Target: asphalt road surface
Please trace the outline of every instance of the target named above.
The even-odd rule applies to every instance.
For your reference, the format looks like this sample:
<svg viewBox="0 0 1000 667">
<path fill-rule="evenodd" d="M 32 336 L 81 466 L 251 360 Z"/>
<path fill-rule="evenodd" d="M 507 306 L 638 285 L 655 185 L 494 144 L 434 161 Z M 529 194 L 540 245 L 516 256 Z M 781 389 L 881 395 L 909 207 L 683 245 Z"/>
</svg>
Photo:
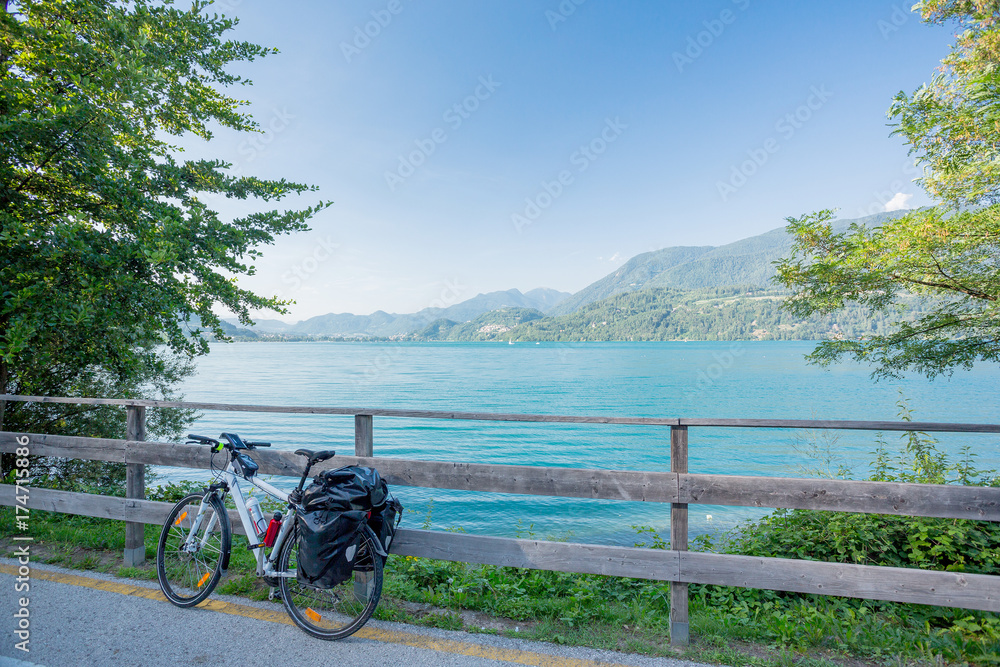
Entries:
<svg viewBox="0 0 1000 667">
<path fill-rule="evenodd" d="M 696 663 L 545 644 L 488 635 L 443 631 L 372 620 L 351 638 L 331 643 L 310 637 L 293 625 L 281 605 L 216 595 L 198 608 L 182 609 L 167 603 L 155 582 L 122 579 L 108 575 L 31 564 L 27 580 L 18 577 L 18 563 L 11 559 L 0 559 L 0 667 L 37 665 L 59 667 L 115 665 L 130 666 L 193 665 L 321 665 L 391 667 L 425 665 L 487 667 L 506 665 L 532 665 L 540 667 L 610 667 L 618 664 L 639 667 L 697 667 Z M 16 635 L 25 613 L 27 609 L 29 653 L 15 647 L 25 637 Z M 26 582 L 30 590 L 18 590 Z"/>
</svg>

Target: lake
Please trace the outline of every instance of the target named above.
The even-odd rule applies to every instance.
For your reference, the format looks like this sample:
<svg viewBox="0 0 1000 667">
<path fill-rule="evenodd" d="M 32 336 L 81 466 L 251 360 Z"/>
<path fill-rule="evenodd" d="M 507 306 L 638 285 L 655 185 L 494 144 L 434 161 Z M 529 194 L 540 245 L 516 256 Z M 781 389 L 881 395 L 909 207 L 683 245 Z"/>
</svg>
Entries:
<svg viewBox="0 0 1000 667">
<path fill-rule="evenodd" d="M 847 363 L 822 371 L 802 359 L 814 346 L 809 342 L 516 343 L 361 343 L 307 342 L 214 344 L 209 355 L 198 360 L 198 372 L 181 387 L 186 400 L 224 403 L 577 415 L 680 417 L 897 420 L 900 395 L 907 397 L 916 421 L 1000 423 L 1000 368 L 984 364 L 931 382 L 919 377 L 874 383 L 865 367 Z M 375 456 L 529 465 L 669 471 L 669 427 L 483 422 L 375 417 L 374 426 Z M 653 526 L 664 539 L 670 534 L 667 505 L 393 487 L 405 507 L 404 526 L 463 530 L 477 534 L 563 539 L 610 544 L 631 544 L 639 540 L 633 526 Z M 755 475 L 805 476 L 803 469 L 822 465 L 804 452 L 811 447 L 830 450 L 860 478 L 866 475 L 876 433 L 692 427 L 689 434 L 691 472 Z M 211 436 L 227 430 L 289 450 L 303 447 L 353 453 L 353 417 L 205 412 L 190 431 Z M 691 505 L 690 522 L 693 533 L 726 530 L 764 510 Z M 951 453 L 971 444 L 981 467 L 1000 468 L 998 436 L 939 434 L 940 446 Z M 207 479 L 207 471 L 158 469 L 162 479 Z M 894 448 L 900 434 L 886 433 L 885 440 Z M 293 482 L 280 477 L 279 487 Z"/>
</svg>

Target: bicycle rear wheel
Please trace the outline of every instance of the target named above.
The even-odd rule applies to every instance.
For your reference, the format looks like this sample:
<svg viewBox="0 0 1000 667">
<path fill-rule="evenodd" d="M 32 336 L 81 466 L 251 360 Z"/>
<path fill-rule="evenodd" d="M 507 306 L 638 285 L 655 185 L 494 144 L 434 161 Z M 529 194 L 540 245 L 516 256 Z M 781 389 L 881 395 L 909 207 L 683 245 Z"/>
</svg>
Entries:
<svg viewBox="0 0 1000 667">
<path fill-rule="evenodd" d="M 360 629 L 372 615 L 379 601 L 383 579 L 383 560 L 376 552 L 370 537 L 367 533 L 363 533 L 355 556 L 353 572 L 347 580 L 332 588 L 320 588 L 301 583 L 296 577 L 298 548 L 297 531 L 293 531 L 287 538 L 279 556 L 279 571 L 293 575 L 280 577 L 280 587 L 282 600 L 290 616 L 301 629 L 312 636 L 327 640 L 335 640 L 345 638 Z"/>
<path fill-rule="evenodd" d="M 231 546 L 231 527 L 222 502 L 213 494 L 206 499 L 204 493 L 196 493 L 185 497 L 174 506 L 162 528 L 157 551 L 157 575 L 162 591 L 169 601 L 180 607 L 194 606 L 209 596 L 219 581 L 227 565 Z M 204 512 L 199 511 L 207 503 Z"/>
</svg>

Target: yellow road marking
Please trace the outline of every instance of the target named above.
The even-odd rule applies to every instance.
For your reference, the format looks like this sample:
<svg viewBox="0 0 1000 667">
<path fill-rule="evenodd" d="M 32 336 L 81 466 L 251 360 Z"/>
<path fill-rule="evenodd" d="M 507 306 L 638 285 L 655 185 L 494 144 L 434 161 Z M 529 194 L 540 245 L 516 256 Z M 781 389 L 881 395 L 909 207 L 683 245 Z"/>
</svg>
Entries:
<svg viewBox="0 0 1000 667">
<path fill-rule="evenodd" d="M 628 667 L 617 663 L 611 663 L 570 658 L 514 649 L 505 649 L 405 632 L 363 627 L 353 635 L 355 637 L 440 652 L 495 660 L 534 667 Z M 166 598 L 159 589 L 153 589 L 112 581 L 107 581 L 76 575 L 33 569 L 31 577 L 38 579 L 166 602 Z M 211 599 L 197 605 L 198 608 L 270 622 L 295 625 L 284 610 L 278 612 L 240 604 Z M 16 576 L 18 567 L 0 563 L 0 573 Z"/>
</svg>

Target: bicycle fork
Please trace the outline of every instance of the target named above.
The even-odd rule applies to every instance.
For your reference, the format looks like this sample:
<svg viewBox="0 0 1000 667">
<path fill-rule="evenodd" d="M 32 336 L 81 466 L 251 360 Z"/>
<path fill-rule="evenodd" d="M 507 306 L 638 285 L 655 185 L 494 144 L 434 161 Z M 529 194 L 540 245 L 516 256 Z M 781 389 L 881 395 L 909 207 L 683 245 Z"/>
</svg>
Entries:
<svg viewBox="0 0 1000 667">
<path fill-rule="evenodd" d="M 205 515 L 207 508 L 211 507 L 210 496 L 204 496 L 193 524 L 182 546 L 182 550 L 187 553 L 192 554 L 197 553 L 204 548 L 212 532 L 220 520 L 218 513 L 213 511 L 208 524 L 204 532 L 200 531 L 201 526 L 205 519 Z M 179 525 L 186 515 L 186 512 L 175 520 L 175 524 Z"/>
</svg>

